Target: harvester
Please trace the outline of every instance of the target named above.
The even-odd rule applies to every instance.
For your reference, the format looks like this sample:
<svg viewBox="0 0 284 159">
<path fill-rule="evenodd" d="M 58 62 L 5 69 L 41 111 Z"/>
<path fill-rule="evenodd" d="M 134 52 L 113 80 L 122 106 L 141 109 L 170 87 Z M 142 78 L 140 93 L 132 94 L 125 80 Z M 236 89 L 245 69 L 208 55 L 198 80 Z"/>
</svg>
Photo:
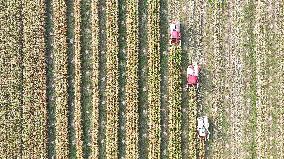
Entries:
<svg viewBox="0 0 284 159">
<path fill-rule="evenodd" d="M 210 132 L 209 131 L 209 126 L 208 117 L 206 116 L 200 116 L 202 117 L 198 117 L 197 120 L 197 133 L 199 138 L 205 141 L 209 139 Z"/>
<path fill-rule="evenodd" d="M 194 63 L 189 65 L 187 69 L 187 88 L 190 87 L 194 87 L 198 88 L 199 86 L 199 73 L 201 69 L 200 65 L 198 65 L 195 61 Z"/>
<path fill-rule="evenodd" d="M 177 20 L 172 20 L 170 23 L 170 32 L 169 30 L 170 36 L 170 42 L 169 40 L 170 45 L 182 46 L 181 45 L 181 37 L 180 26 L 180 22 Z"/>
</svg>

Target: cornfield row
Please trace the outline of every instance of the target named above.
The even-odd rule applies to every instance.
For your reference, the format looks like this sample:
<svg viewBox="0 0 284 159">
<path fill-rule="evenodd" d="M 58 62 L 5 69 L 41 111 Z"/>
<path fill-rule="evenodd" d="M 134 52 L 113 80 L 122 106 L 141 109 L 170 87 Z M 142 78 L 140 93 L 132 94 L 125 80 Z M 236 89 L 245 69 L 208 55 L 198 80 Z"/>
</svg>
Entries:
<svg viewBox="0 0 284 159">
<path fill-rule="evenodd" d="M 75 106 L 74 115 L 74 126 L 75 132 L 76 152 L 76 157 L 78 158 L 82 158 L 83 156 L 83 152 L 82 131 L 82 127 L 81 122 L 82 124 L 81 117 L 82 113 L 81 112 L 82 108 L 81 107 L 81 57 L 80 38 L 81 25 L 80 10 L 80 6 L 81 0 L 75 0 L 74 3 L 74 51 L 75 49 L 74 56 L 74 62 L 75 68 L 74 66 L 75 71 L 74 84 L 74 98 L 75 96 L 74 103 L 74 108 Z"/>
<path fill-rule="evenodd" d="M 88 158 L 98 158 L 99 154 L 98 136 L 99 130 L 99 46 L 98 48 L 99 42 L 99 26 L 98 5 L 98 0 L 93 0 L 91 4 L 91 23 L 92 39 L 92 43 L 93 63 L 92 61 L 93 69 L 93 73 L 92 77 L 93 85 L 92 105 L 91 126 L 91 154 Z"/>
<path fill-rule="evenodd" d="M 147 20 L 148 29 L 147 33 L 148 37 L 148 79 L 147 83 L 148 89 L 148 126 L 148 131 L 149 135 L 148 138 L 149 142 L 148 153 L 148 158 L 159 158 L 160 156 L 160 99 L 160 57 L 159 34 L 159 0 L 148 0 L 147 6 L 148 14 L 148 22 Z"/>
<path fill-rule="evenodd" d="M 117 146 L 118 140 L 118 113 L 119 109 L 118 100 L 118 0 L 106 0 L 106 29 L 107 39 L 106 49 L 107 47 L 106 56 L 106 80 L 107 78 L 105 94 L 106 98 L 106 133 L 105 131 L 106 137 L 106 158 L 117 158 L 118 152 L 118 144 Z"/>
<path fill-rule="evenodd" d="M 125 129 L 126 129 L 125 133 L 126 135 L 125 139 L 126 145 L 126 154 L 125 159 L 135 159 L 139 158 L 138 153 L 138 28 L 138 0 L 128 0 L 126 3 L 126 10 L 127 16 L 126 20 L 127 32 L 127 51 L 126 49 L 127 55 L 126 74 L 127 80 L 125 88 L 126 92 L 126 124 Z"/>
<path fill-rule="evenodd" d="M 169 100 L 168 98 L 169 105 L 169 144 L 168 146 L 169 158 L 177 158 L 175 159 L 181 158 L 182 153 L 181 148 L 181 132 L 182 134 L 181 127 L 181 104 L 182 100 L 181 95 L 181 64 L 181 48 L 178 46 L 173 46 L 170 51 L 169 58 L 168 66 L 169 70 Z"/>
<path fill-rule="evenodd" d="M 187 106 L 188 104 L 188 126 L 189 124 L 188 131 L 188 139 L 189 143 L 188 154 L 188 158 L 193 158 L 203 153 L 203 152 L 200 151 L 204 151 L 203 147 L 199 148 L 199 154 L 197 154 L 197 144 L 196 140 L 197 135 L 196 133 L 196 129 L 197 105 L 197 96 L 196 89 L 189 88 L 188 93 L 188 101 Z"/>
</svg>

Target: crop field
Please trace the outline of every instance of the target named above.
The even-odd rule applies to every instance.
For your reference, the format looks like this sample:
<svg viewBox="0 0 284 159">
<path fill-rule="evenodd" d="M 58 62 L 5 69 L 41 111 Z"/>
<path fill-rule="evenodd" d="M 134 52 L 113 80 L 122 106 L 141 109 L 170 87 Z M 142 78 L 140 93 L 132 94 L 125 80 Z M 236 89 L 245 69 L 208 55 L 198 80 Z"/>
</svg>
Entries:
<svg viewBox="0 0 284 159">
<path fill-rule="evenodd" d="M 237 158 L 241 159 L 254 158 L 284 159 L 284 9 L 284 0 L 278 0 L 66 0 L 0 0 L 0 159 L 27 158 L 37 159 L 44 158 L 137 159 L 183 159 L 205 158 L 224 159 Z M 186 88 L 186 68 L 191 61 L 198 61 L 201 66 L 200 88 Z M 169 22 L 172 18 L 181 21 L 181 46 L 169 46 Z M 199 139 L 196 131 L 197 117 L 204 115 L 208 116 L 210 125 L 210 139 L 205 142 Z"/>
</svg>

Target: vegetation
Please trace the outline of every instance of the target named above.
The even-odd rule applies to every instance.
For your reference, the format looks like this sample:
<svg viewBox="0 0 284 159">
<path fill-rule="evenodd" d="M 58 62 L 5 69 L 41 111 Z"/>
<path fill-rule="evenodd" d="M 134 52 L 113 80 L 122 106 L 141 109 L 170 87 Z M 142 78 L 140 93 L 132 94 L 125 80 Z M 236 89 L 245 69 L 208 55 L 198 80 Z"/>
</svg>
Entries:
<svg viewBox="0 0 284 159">
<path fill-rule="evenodd" d="M 283 33 L 284 1 L 274 0 L 269 2 L 248 0 L 243 1 L 217 0 L 200 1 L 196 0 L 75 0 L 65 1 L 61 0 L 41 1 L 24 0 L 22 1 L 10 0 L 1 2 L 0 24 L 2 28 L 0 34 L 0 158 L 141 158 L 263 158 L 284 158 L 283 147 L 283 109 L 284 53 Z M 186 87 L 186 67 L 191 61 L 197 60 L 201 66 L 200 84 L 198 89 Z M 181 22 L 181 46 L 169 46 L 168 20 L 176 19 Z M 211 133 L 209 141 L 204 142 L 198 138 L 196 131 L 196 118 L 204 115 L 208 116 L 210 125 L 209 129 Z"/>
<path fill-rule="evenodd" d="M 126 2 L 127 14 L 126 23 L 127 29 L 127 47 L 126 54 L 127 52 L 126 74 L 127 80 L 125 88 L 126 92 L 126 129 L 125 133 L 126 135 L 125 139 L 126 145 L 126 153 L 125 158 L 129 159 L 134 158 L 139 158 L 138 155 L 138 15 L 138 0 L 131 0 Z"/>
</svg>

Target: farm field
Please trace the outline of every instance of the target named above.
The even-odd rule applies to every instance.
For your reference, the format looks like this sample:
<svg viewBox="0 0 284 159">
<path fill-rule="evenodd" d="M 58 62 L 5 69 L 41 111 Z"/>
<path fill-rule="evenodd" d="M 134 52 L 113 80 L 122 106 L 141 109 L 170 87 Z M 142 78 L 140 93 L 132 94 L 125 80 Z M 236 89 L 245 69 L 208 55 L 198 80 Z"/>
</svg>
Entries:
<svg viewBox="0 0 284 159">
<path fill-rule="evenodd" d="M 80 158 L 101 159 L 105 158 L 138 159 L 173 159 L 212 158 L 217 159 L 240 158 L 284 158 L 284 140 L 283 136 L 284 122 L 284 2 L 280 0 L 261 1 L 251 0 L 73 0 L 21 0 L 10 0 L 0 2 L 0 158 Z M 201 66 L 200 89 L 186 88 L 186 68 L 191 61 L 198 61 Z M 204 143 L 198 138 L 196 131 L 197 117 L 204 115 L 208 116 L 210 125 L 210 139 Z M 181 21 L 181 46 L 169 46 L 169 22 L 172 18 Z"/>
</svg>

